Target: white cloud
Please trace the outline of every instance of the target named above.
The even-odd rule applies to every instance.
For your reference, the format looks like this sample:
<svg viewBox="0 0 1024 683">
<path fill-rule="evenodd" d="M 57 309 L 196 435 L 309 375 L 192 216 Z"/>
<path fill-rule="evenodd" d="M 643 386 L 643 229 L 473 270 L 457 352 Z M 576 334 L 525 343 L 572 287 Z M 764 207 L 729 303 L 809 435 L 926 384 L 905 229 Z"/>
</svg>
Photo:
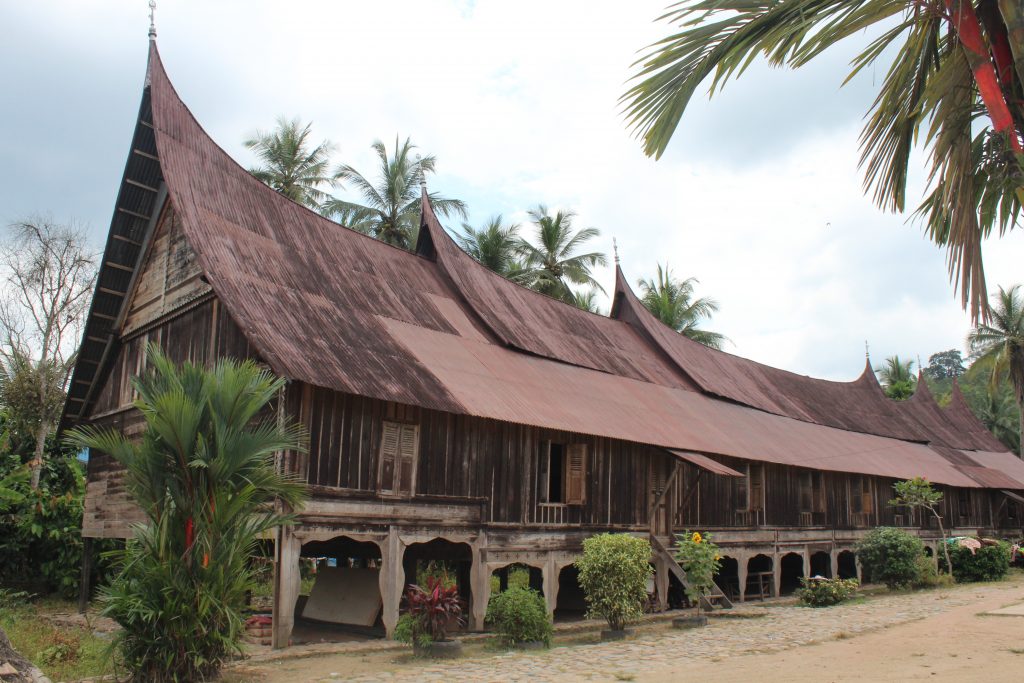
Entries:
<svg viewBox="0 0 1024 683">
<path fill-rule="evenodd" d="M 637 50 L 666 32 L 650 21 L 661 13 L 665 0 L 646 2 L 206 2 L 161 2 L 157 14 L 161 55 L 181 95 L 218 142 L 244 163 L 249 159 L 240 144 L 245 135 L 282 114 L 314 121 L 316 133 L 339 144 L 338 158 L 368 173 L 374 169 L 370 141 L 407 135 L 440 160 L 432 188 L 468 200 L 475 224 L 496 212 L 525 221 L 525 210 L 541 202 L 578 211 L 580 224 L 602 229 L 600 248 L 610 253 L 612 235 L 618 238 L 624 269 L 633 281 L 668 259 L 681 277 L 694 275 L 723 308 L 711 326 L 732 338 L 734 352 L 798 372 L 843 379 L 860 373 L 865 338 L 877 362 L 892 353 L 913 357 L 960 345 L 969 324 L 948 285 L 943 254 L 901 217 L 880 213 L 863 194 L 857 166 L 857 132 L 880 76 L 871 72 L 839 91 L 853 47 L 839 49 L 799 72 L 772 71 L 760 64 L 710 102 L 695 100 L 666 156 L 658 163 L 647 158 L 625 128 L 617 103 Z M 55 150 L 85 149 L 89 133 L 122 142 L 87 152 L 108 175 L 58 178 L 71 191 L 56 197 L 17 190 L 47 184 L 57 169 L 29 164 L 30 146 L 12 148 L 30 177 L 13 177 L 0 203 L 9 212 L 47 209 L 73 215 L 100 194 L 104 208 L 84 217 L 104 230 L 142 80 L 146 24 L 144 3 L 123 1 L 92 4 L 45 2 L 4 6 L 2 13 L 36 57 L 27 66 L 41 107 L 69 106 L 59 95 L 73 78 L 84 91 L 103 91 L 107 98 L 79 98 L 63 118 L 87 121 L 90 130 L 73 133 L 49 127 L 26 131 L 28 138 L 49 140 Z M 1020 230 L 986 249 L 991 288 L 1018 280 L 1024 241 Z M 0 85 L 19 83 L 11 65 L 0 67 Z M 28 206 L 24 197 L 57 203 L 53 206 Z M 610 267 L 599 276 L 610 288 Z"/>
</svg>

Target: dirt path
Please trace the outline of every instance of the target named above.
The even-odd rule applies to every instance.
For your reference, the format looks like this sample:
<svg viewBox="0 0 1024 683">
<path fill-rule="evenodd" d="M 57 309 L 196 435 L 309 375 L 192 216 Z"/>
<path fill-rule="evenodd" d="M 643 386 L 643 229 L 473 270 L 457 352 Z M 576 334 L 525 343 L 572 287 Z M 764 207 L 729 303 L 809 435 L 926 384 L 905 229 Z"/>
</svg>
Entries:
<svg viewBox="0 0 1024 683">
<path fill-rule="evenodd" d="M 1024 574 L 1017 573 L 1009 580 L 994 584 L 977 584 L 910 594 L 877 596 L 861 602 L 821 610 L 789 606 L 745 606 L 741 611 L 757 618 L 720 618 L 705 629 L 677 632 L 662 625 L 643 628 L 634 640 L 617 643 L 597 643 L 591 635 L 542 653 L 501 653 L 472 646 L 468 658 L 454 662 L 423 662 L 400 651 L 364 651 L 254 664 L 237 669 L 233 681 L 269 683 L 298 683 L 339 680 L 377 681 L 382 680 L 463 682 L 476 681 L 597 681 L 630 680 L 658 682 L 710 679 L 717 681 L 893 681 L 916 680 L 980 681 L 1013 680 L 1024 667 L 1024 616 L 978 616 L 983 612 L 1024 602 Z"/>
<path fill-rule="evenodd" d="M 649 682 L 679 681 L 684 671 L 686 679 L 708 676 L 718 682 L 783 681 L 799 682 L 808 681 L 1006 681 L 1020 678 L 1024 665 L 1024 616 L 987 616 L 980 613 L 1004 606 L 1008 601 L 1024 599 L 1024 590 L 1009 590 L 979 596 L 979 602 L 959 607 L 938 615 L 847 639 L 834 640 L 773 653 L 736 657 L 717 662 L 696 661 L 674 670 L 638 675 L 635 680 Z"/>
</svg>

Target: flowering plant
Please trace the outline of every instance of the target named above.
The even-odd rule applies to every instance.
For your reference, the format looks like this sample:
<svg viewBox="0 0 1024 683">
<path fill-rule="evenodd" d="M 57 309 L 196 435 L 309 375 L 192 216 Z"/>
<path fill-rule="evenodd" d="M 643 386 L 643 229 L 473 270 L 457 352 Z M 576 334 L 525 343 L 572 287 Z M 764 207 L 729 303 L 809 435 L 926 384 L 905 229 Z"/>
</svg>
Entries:
<svg viewBox="0 0 1024 683">
<path fill-rule="evenodd" d="M 721 557 L 718 547 L 711 542 L 711 534 L 702 535 L 698 532 L 687 532 L 677 535 L 676 559 L 686 573 L 688 584 L 685 589 L 688 598 L 697 604 L 698 615 L 700 614 L 702 598 L 706 597 L 715 586 L 714 575 L 719 571 L 721 564 Z"/>
</svg>

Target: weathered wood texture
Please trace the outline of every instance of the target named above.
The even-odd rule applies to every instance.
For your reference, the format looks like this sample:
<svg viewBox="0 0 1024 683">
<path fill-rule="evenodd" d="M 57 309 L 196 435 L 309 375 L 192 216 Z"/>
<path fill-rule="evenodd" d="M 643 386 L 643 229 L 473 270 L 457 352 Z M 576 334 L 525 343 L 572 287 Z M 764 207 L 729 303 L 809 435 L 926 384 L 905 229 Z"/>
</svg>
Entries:
<svg viewBox="0 0 1024 683">
<path fill-rule="evenodd" d="M 179 217 L 168 203 L 143 258 L 143 265 L 133 289 L 122 329 L 122 335 L 128 335 L 160 317 L 180 308 L 189 302 L 210 292 L 210 286 L 201 279 L 202 273 L 195 253 L 185 238 Z"/>
<path fill-rule="evenodd" d="M 494 525 L 561 526 L 643 529 L 649 525 L 649 508 L 670 477 L 676 460 L 665 451 L 643 445 L 450 414 L 352 396 L 309 386 L 303 394 L 302 419 L 310 431 L 309 463 L 298 466 L 309 483 L 325 494 L 356 497 L 380 493 L 379 458 L 384 421 L 419 425 L 419 454 L 412 496 L 438 496 L 484 502 L 483 522 Z M 663 506 L 672 512 L 672 529 L 768 527 L 858 529 L 884 525 L 931 529 L 934 522 L 921 514 L 889 506 L 894 480 L 804 469 L 767 463 L 751 463 L 723 457 L 721 461 L 742 472 L 754 471 L 754 481 L 704 473 L 698 481 L 698 467 L 682 463 Z M 585 498 L 583 505 L 548 504 L 539 490 L 541 454 L 547 442 L 586 445 Z M 1010 528 L 1020 524 L 997 509 L 1003 496 L 997 492 L 943 487 L 945 495 L 941 510 L 946 527 L 993 528 L 1008 520 Z"/>
<path fill-rule="evenodd" d="M 97 399 L 90 423 L 102 427 L 112 427 L 131 437 L 139 434 L 144 426 L 141 415 L 131 404 L 135 397 L 130 378 L 146 370 L 146 349 L 151 342 L 164 350 L 175 362 L 188 361 L 208 365 L 221 357 L 247 358 L 255 355 L 241 332 L 212 297 L 189 303 L 183 308 L 128 336 L 121 344 L 110 373 Z M 92 451 L 89 462 L 82 535 L 89 537 L 128 537 L 132 523 L 141 519 L 140 513 L 129 500 L 123 484 L 124 469 L 107 454 Z"/>
</svg>

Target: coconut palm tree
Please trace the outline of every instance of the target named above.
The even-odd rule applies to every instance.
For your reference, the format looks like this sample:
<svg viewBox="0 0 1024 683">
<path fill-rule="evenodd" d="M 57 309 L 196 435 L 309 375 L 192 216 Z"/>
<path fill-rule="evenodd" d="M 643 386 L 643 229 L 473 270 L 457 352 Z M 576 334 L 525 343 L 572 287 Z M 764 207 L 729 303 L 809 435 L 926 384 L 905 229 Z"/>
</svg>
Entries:
<svg viewBox="0 0 1024 683">
<path fill-rule="evenodd" d="M 389 155 L 384 143 L 378 139 L 372 145 L 379 162 L 377 181 L 371 181 L 349 165 L 342 165 L 333 176 L 338 181 L 351 183 L 362 198 L 362 204 L 333 198 L 324 203 L 324 214 L 343 218 L 348 226 L 366 233 L 388 243 L 405 248 L 412 248 L 416 243 L 419 228 L 421 184 L 426 174 L 435 172 L 436 158 L 432 155 L 420 156 L 413 153 L 416 148 L 407 137 L 402 143 L 396 135 L 393 157 Z M 447 198 L 431 192 L 429 198 L 434 211 L 443 216 L 456 215 L 467 218 L 466 204 L 460 200 Z"/>
<path fill-rule="evenodd" d="M 242 144 L 255 152 L 262 164 L 249 169 L 255 177 L 283 195 L 314 210 L 320 210 L 322 203 L 331 197 L 320 188 L 334 186 L 334 181 L 328 172 L 333 145 L 327 139 L 314 147 L 310 140 L 312 123 L 303 125 L 299 118 L 289 120 L 279 116 L 276 128 L 270 132 L 258 131 Z"/>
<path fill-rule="evenodd" d="M 719 305 L 714 299 L 707 297 L 695 297 L 695 285 L 700 282 L 695 278 L 691 277 L 681 281 L 674 277 L 667 263 L 664 268 L 658 263 L 656 277 L 652 279 L 641 279 L 637 282 L 641 290 L 641 300 L 644 306 L 663 323 L 687 337 L 712 348 L 721 349 L 728 338 L 721 334 L 702 329 L 699 326 L 714 313 L 718 311 Z"/>
<path fill-rule="evenodd" d="M 989 358 L 993 359 L 992 382 L 993 387 L 1004 373 L 1008 373 L 1013 387 L 1019 410 L 1018 432 L 1021 443 L 1019 453 L 1024 457 L 1024 405 L 1024 295 L 1019 284 L 1006 289 L 999 287 L 999 292 L 993 296 L 993 304 L 990 308 L 991 316 L 989 321 L 976 327 L 968 336 L 968 343 L 973 353 L 982 358 Z"/>
<path fill-rule="evenodd" d="M 131 439 L 109 428 L 85 427 L 68 434 L 70 445 L 91 448 L 114 457 L 126 470 L 125 485 L 146 521 L 134 529 L 133 539 L 121 553 L 120 571 L 103 595 L 103 612 L 123 627 L 116 637 L 120 656 L 136 680 L 160 682 L 212 680 L 226 659 L 240 653 L 246 592 L 254 584 L 250 561 L 259 538 L 276 527 L 293 520 L 274 505 L 278 501 L 293 510 L 304 500 L 305 487 L 297 477 L 281 473 L 275 464 L 275 453 L 302 450 L 303 432 L 299 426 L 282 422 L 265 408 L 280 395 L 285 383 L 252 362 L 219 361 L 211 371 L 188 363 L 177 368 L 157 347 L 149 348 L 150 373 L 133 380 L 146 429 L 140 439 Z"/>
<path fill-rule="evenodd" d="M 520 271 L 522 266 L 518 259 L 518 232 L 521 227 L 517 224 L 505 224 L 501 215 L 490 218 L 484 225 L 477 229 L 466 223 L 462 223 L 462 234 L 455 234 L 455 239 L 462 249 L 479 262 L 491 270 L 507 277 Z"/>
<path fill-rule="evenodd" d="M 580 285 L 604 290 L 594 278 L 591 268 L 608 264 L 605 255 L 599 252 L 576 253 L 589 241 L 599 236 L 600 232 L 595 228 L 574 229 L 572 224 L 575 214 L 571 211 L 558 211 L 552 216 L 546 206 L 540 205 L 529 212 L 535 228 L 534 233 L 536 244 L 522 238 L 517 242 L 526 270 L 521 279 L 535 290 L 575 305 L 575 297 L 570 285 Z"/>
<path fill-rule="evenodd" d="M 698 86 L 708 80 L 712 93 L 743 72 L 756 56 L 763 55 L 772 66 L 800 67 L 843 40 L 877 26 L 881 33 L 853 60 L 851 77 L 881 59 L 893 59 L 860 135 L 866 187 L 883 210 L 904 211 L 910 154 L 918 143 L 931 151 L 931 191 L 918 210 L 932 241 L 947 248 L 951 279 L 961 288 L 962 302 L 976 321 L 987 303 L 980 242 L 997 227 L 1000 234 L 1014 227 L 1024 199 L 1022 136 L 1024 132 L 1024 110 L 1018 105 L 1024 92 L 1024 35 L 1020 0 L 780 0 L 771 3 L 742 0 L 686 0 L 673 4 L 662 18 L 680 28 L 652 46 L 637 63 L 636 81 L 622 97 L 629 125 L 643 141 L 646 154 L 661 157 Z"/>
<path fill-rule="evenodd" d="M 1020 428 L 1018 407 L 1013 397 L 1000 391 L 996 388 L 991 387 L 984 395 L 980 404 L 974 407 L 979 420 L 987 427 L 992 434 L 1009 448 L 1019 452 L 1020 446 Z"/>
<path fill-rule="evenodd" d="M 901 361 L 898 355 L 886 358 L 884 365 L 875 369 L 886 395 L 895 400 L 904 400 L 910 397 L 915 392 L 916 379 L 913 374 L 912 369 L 914 364 L 914 360 Z"/>
<path fill-rule="evenodd" d="M 592 287 L 586 290 L 573 292 L 573 304 L 582 310 L 601 315 L 605 315 L 598 302 L 598 291 Z"/>
</svg>

